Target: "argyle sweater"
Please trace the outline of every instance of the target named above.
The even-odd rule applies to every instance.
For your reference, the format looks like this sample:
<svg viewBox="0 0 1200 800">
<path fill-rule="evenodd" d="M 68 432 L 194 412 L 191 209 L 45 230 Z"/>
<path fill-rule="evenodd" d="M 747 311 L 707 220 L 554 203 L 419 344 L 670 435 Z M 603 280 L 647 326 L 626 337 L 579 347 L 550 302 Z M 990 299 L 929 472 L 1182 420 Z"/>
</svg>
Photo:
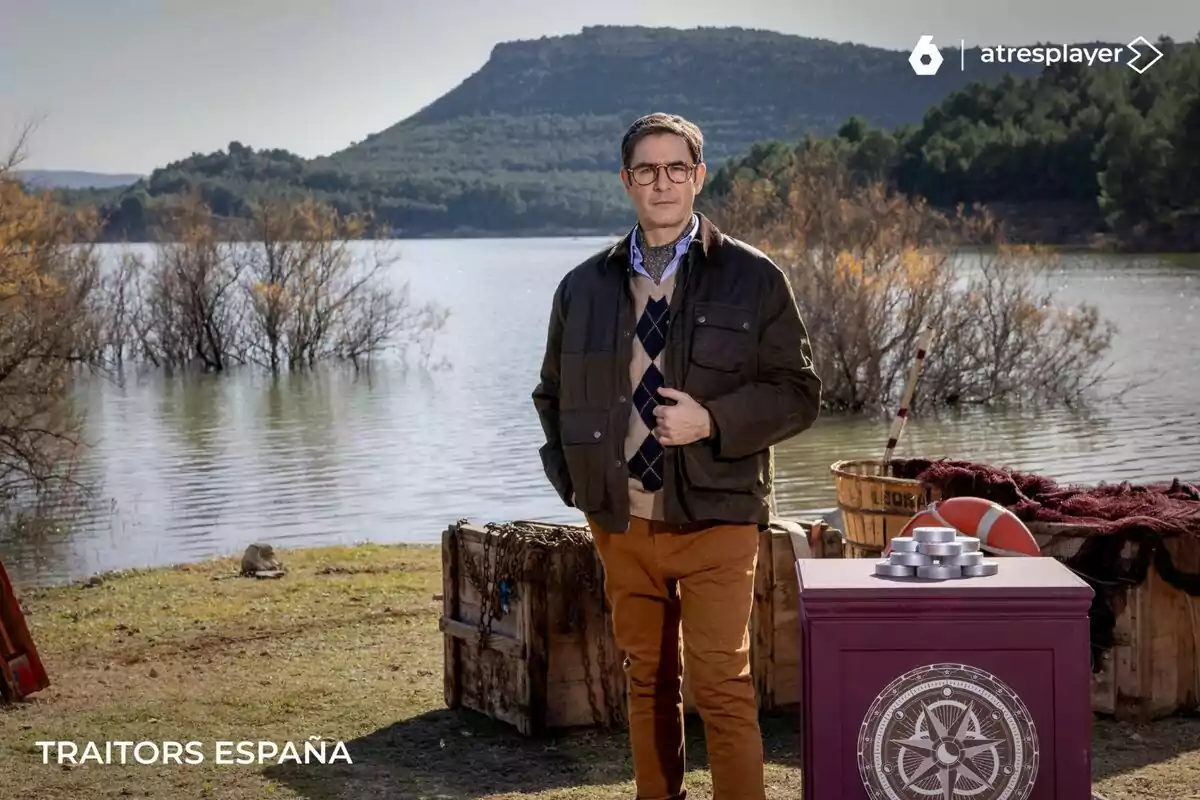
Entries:
<svg viewBox="0 0 1200 800">
<path fill-rule="evenodd" d="M 664 367 L 665 348 L 652 361 L 644 347 L 641 336 L 634 334 L 629 375 L 633 401 L 628 432 L 624 446 L 624 453 L 627 465 L 632 460 L 650 431 L 642 415 L 642 408 L 649 401 L 651 411 L 660 398 L 656 396 L 649 399 L 645 392 L 637 391 L 648 368 L 653 363 L 662 372 Z M 648 301 L 663 299 L 669 306 L 678 270 L 658 284 L 635 270 L 631 273 L 630 287 L 634 305 L 634 319 L 643 327 L 648 324 L 643 319 Z M 633 516 L 646 519 L 663 519 L 662 491 L 649 491 L 644 487 L 640 478 L 631 473 L 629 479 L 630 511 Z M 665 339 L 666 331 L 662 329 L 661 334 Z"/>
</svg>

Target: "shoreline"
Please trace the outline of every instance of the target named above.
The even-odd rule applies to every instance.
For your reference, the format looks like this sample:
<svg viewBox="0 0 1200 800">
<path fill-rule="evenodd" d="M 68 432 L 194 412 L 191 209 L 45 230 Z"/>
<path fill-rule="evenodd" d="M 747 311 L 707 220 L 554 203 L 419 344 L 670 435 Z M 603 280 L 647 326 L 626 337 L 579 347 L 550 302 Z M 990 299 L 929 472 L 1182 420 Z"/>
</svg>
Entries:
<svg viewBox="0 0 1200 800">
<path fill-rule="evenodd" d="M 1079 254 L 1125 256 L 1182 256 L 1200 254 L 1200 244 L 1187 243 L 1169 244 L 1154 240 L 1144 243 L 1133 243 L 1111 234 L 1082 232 L 1056 239 L 1052 238 L 1012 236 L 1005 244 L 1045 247 L 1064 254 Z M 483 231 L 461 232 L 433 231 L 392 235 L 386 238 L 365 238 L 356 241 L 369 242 L 421 242 L 436 241 L 455 242 L 499 240 L 546 239 L 609 239 L 616 241 L 629 232 L 627 228 L 615 232 L 598 229 L 522 229 L 507 231 Z M 145 238 L 102 238 L 95 244 L 108 245 L 146 245 L 169 244 L 168 240 Z"/>
</svg>

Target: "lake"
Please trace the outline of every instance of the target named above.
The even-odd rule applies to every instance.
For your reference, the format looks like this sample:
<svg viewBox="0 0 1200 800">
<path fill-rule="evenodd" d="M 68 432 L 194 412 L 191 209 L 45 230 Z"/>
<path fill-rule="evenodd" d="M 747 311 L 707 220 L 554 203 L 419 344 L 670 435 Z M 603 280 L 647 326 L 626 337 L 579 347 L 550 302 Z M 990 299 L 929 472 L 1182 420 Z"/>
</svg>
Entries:
<svg viewBox="0 0 1200 800">
<path fill-rule="evenodd" d="M 338 369 L 274 380 L 252 372 L 173 379 L 129 376 L 123 386 L 93 379 L 77 389 L 88 413 L 89 448 L 81 466 L 96 491 L 96 509 L 71 527 L 22 541 L 0 540 L 0 557 L 18 584 L 56 583 L 118 568 L 167 564 L 240 553 L 251 541 L 267 541 L 282 547 L 359 542 L 437 542 L 446 526 L 461 518 L 482 522 L 521 519 L 580 522 L 579 514 L 562 506 L 543 476 L 538 453 L 542 433 L 529 396 L 537 379 L 552 291 L 565 271 L 607 242 L 603 239 L 391 241 L 400 258 L 393 270 L 396 282 L 409 281 L 416 302 L 435 301 L 452 312 L 434 350 L 449 368 L 428 372 L 378 364 L 369 380 Z M 1113 386 L 1132 379 L 1147 382 L 1120 400 L 1085 412 L 971 411 L 909 422 L 896 455 L 968 458 L 1038 472 L 1064 482 L 1147 481 L 1200 478 L 1200 272 L 1195 259 L 1086 255 L 1066 255 L 1053 280 L 1064 302 L 1091 301 L 1120 326 L 1111 356 Z M 881 456 L 890 418 L 829 416 L 777 450 L 778 508 L 784 515 L 835 504 L 829 465 L 838 459 Z"/>
</svg>

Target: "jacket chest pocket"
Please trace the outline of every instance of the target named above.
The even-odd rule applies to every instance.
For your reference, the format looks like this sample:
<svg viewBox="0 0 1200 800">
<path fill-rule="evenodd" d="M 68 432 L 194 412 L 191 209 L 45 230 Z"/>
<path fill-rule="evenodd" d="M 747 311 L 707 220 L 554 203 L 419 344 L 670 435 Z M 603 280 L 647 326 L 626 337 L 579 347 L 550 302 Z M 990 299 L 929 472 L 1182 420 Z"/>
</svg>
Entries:
<svg viewBox="0 0 1200 800">
<path fill-rule="evenodd" d="M 693 325 L 690 361 L 701 367 L 722 372 L 742 372 L 751 361 L 753 354 L 753 342 L 754 314 L 751 309 L 731 305 L 712 303 L 696 303 L 692 309 Z"/>
</svg>

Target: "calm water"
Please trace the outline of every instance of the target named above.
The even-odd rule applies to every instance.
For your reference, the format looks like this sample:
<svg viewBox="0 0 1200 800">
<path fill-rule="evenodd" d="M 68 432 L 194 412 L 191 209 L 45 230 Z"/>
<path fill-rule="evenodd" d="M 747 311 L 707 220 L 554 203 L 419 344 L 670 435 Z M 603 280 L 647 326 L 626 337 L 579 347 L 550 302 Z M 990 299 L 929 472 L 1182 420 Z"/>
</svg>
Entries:
<svg viewBox="0 0 1200 800">
<path fill-rule="evenodd" d="M 526 518 L 579 522 L 575 511 L 561 507 L 542 474 L 537 452 L 542 433 L 529 398 L 540 361 L 551 294 L 562 272 L 602 245 L 604 240 L 399 241 L 395 279 L 410 281 L 416 301 L 434 300 L 452 312 L 434 353 L 450 366 L 434 373 L 407 371 L 398 365 L 378 368 L 369 381 L 337 371 L 275 381 L 251 373 L 172 380 L 130 377 L 124 386 L 95 382 L 79 387 L 89 414 L 87 469 L 101 501 L 95 513 L 72 529 L 25 541 L 0 541 L 0 555 L 16 581 L 27 584 L 77 579 L 108 569 L 172 563 L 238 553 L 255 539 L 286 546 L 364 541 L 436 542 L 447 525 L 463 517 L 479 522 Z M 1054 279 L 1064 300 L 1093 302 L 1121 326 L 1114 348 L 1113 381 L 1159 377 L 1113 405 L 1088 413 L 975 413 L 909 423 L 897 454 L 972 458 L 1044 473 L 1064 482 L 1200 478 L 1200 272 L 1194 260 L 1103 258 L 1068 258 Z M 886 440 L 889 419 L 828 417 L 779 450 L 779 508 L 784 514 L 835 503 L 829 465 L 839 458 L 878 457 Z"/>
</svg>

